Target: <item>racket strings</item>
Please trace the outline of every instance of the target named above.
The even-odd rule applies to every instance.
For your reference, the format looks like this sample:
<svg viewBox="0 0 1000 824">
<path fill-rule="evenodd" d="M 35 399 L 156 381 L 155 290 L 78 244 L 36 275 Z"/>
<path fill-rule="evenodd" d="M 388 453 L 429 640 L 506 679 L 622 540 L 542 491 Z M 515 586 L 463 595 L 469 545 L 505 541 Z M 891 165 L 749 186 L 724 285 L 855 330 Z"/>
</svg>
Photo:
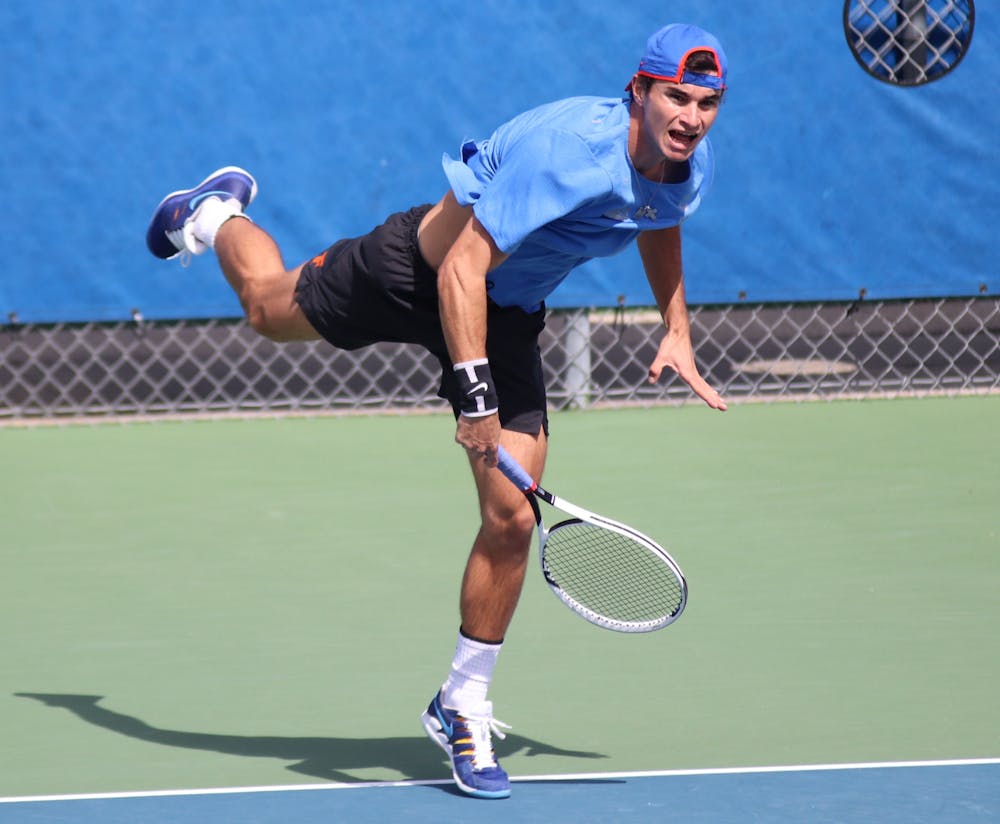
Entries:
<svg viewBox="0 0 1000 824">
<path fill-rule="evenodd" d="M 625 622 L 645 622 L 672 615 L 681 607 L 684 599 L 682 584 L 674 570 L 645 544 L 619 532 L 584 522 L 564 522 L 551 530 L 546 541 L 544 554 L 546 574 L 573 600 L 609 619 Z"/>
</svg>

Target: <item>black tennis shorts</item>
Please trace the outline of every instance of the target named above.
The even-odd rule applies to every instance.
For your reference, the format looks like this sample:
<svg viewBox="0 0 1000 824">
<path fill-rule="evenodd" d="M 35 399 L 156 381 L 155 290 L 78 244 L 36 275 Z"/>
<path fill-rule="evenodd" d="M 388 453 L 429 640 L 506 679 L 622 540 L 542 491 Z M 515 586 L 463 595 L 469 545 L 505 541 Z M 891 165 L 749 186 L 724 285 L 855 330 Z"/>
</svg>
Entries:
<svg viewBox="0 0 1000 824">
<path fill-rule="evenodd" d="M 438 359 L 442 369 L 439 396 L 448 400 L 458 416 L 458 388 L 440 324 L 436 272 L 424 261 L 417 244 L 417 229 L 430 204 L 392 215 L 365 236 L 340 240 L 302 266 L 295 297 L 311 325 L 333 346 L 350 351 L 381 341 L 419 344 Z M 531 314 L 517 307 L 501 307 L 488 302 L 487 352 L 498 396 L 500 423 L 506 429 L 536 435 L 543 429 L 547 433 L 546 397 L 538 339 L 544 325 L 544 307 Z"/>
</svg>

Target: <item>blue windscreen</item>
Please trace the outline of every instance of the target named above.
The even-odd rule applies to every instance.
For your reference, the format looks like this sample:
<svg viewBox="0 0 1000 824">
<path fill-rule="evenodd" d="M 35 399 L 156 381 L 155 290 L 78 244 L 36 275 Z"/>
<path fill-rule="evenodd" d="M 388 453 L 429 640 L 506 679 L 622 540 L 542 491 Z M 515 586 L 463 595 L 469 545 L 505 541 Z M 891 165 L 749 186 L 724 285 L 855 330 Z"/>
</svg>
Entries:
<svg viewBox="0 0 1000 824">
<path fill-rule="evenodd" d="M 862 289 L 872 298 L 996 294 L 1000 112 L 1000 8 L 982 3 L 970 53 L 954 72 L 928 85 L 904 89 L 874 79 L 861 70 L 845 43 L 840 2 L 736 3 L 726 0 L 635 1 L 614 6 L 585 0 L 323 2 L 196 0 L 115 1 L 9 0 L 0 6 L 3 78 L 0 88 L 4 268 L 0 276 L 0 323 L 11 313 L 24 322 L 127 319 L 135 308 L 151 319 L 238 316 L 240 308 L 209 254 L 186 267 L 152 258 L 144 247 L 145 226 L 158 199 L 174 189 L 190 187 L 218 166 L 236 164 L 252 170 L 261 188 L 250 215 L 277 239 L 289 266 L 297 264 L 342 237 L 364 233 L 391 212 L 440 198 L 446 186 L 439 158 L 531 105 L 575 94 L 618 95 L 635 69 L 648 33 L 668 21 L 692 21 L 718 34 L 730 57 L 729 91 L 712 134 L 717 160 L 715 189 L 683 229 L 688 296 L 691 303 L 854 299 Z M 640 305 L 652 302 L 636 252 L 588 264 L 566 280 L 549 305 Z"/>
</svg>

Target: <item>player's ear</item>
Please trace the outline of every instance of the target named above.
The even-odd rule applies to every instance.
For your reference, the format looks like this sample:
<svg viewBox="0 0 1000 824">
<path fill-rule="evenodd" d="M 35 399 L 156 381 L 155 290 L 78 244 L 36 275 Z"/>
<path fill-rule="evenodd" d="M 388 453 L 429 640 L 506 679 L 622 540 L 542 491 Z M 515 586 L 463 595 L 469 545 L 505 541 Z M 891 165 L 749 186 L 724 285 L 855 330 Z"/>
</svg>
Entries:
<svg viewBox="0 0 1000 824">
<path fill-rule="evenodd" d="M 642 105 L 645 92 L 644 84 L 642 83 L 638 74 L 635 74 L 632 79 L 629 85 L 629 90 L 633 99 L 640 105 Z"/>
</svg>

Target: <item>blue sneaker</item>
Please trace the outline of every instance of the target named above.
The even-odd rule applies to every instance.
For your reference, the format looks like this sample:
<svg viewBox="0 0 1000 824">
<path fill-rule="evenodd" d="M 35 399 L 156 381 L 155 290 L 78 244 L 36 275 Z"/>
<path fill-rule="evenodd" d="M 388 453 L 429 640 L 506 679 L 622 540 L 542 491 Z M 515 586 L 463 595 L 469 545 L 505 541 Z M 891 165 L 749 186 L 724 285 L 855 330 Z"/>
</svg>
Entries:
<svg viewBox="0 0 1000 824">
<path fill-rule="evenodd" d="M 491 742 L 491 731 L 503 739 L 505 736 L 501 728 L 510 729 L 507 725 L 492 718 L 492 702 L 484 701 L 474 712 L 462 713 L 442 706 L 440 690 L 421 717 L 425 729 L 430 738 L 447 753 L 452 765 L 453 776 L 460 790 L 473 797 L 493 799 L 510 797 L 510 782 L 507 774 L 496 761 Z"/>
<path fill-rule="evenodd" d="M 252 175 L 238 167 L 225 167 L 214 172 L 194 188 L 171 193 L 160 202 L 153 215 L 146 236 L 147 245 L 152 254 L 161 259 L 171 259 L 185 252 L 198 255 L 207 248 L 183 230 L 198 208 L 207 198 L 216 197 L 222 200 L 237 200 L 244 210 L 256 197 L 257 185 Z"/>
</svg>

